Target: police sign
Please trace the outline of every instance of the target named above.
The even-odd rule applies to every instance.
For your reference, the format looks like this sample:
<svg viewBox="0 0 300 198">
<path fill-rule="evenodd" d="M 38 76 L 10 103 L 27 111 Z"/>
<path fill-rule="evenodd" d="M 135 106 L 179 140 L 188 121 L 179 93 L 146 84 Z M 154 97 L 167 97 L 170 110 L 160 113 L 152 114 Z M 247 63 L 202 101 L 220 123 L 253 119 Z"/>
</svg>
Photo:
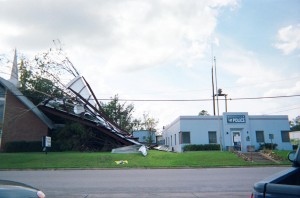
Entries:
<svg viewBox="0 0 300 198">
<path fill-rule="evenodd" d="M 246 123 L 246 120 L 245 115 L 227 115 L 227 123 Z"/>
</svg>

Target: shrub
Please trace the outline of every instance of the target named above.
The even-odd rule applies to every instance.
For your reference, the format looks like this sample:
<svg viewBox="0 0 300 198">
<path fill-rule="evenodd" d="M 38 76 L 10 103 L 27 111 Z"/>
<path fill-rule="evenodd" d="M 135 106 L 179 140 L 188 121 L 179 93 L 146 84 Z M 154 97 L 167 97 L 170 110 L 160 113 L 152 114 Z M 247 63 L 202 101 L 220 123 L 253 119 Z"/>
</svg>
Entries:
<svg viewBox="0 0 300 198">
<path fill-rule="evenodd" d="M 40 141 L 33 141 L 29 142 L 25 141 L 17 141 L 13 142 L 9 142 L 5 144 L 4 151 L 7 152 L 41 152 L 42 150 L 42 142 Z"/>
<path fill-rule="evenodd" d="M 189 145 L 185 145 L 183 148 L 184 153 L 186 151 L 205 151 L 220 150 L 220 145 L 218 144 L 191 144 Z"/>
<path fill-rule="evenodd" d="M 259 150 L 275 150 L 278 145 L 274 143 L 273 144 L 271 143 L 262 143 L 264 144 L 260 144 Z"/>
<path fill-rule="evenodd" d="M 298 146 L 299 145 L 291 145 L 293 146 L 293 150 L 297 150 Z"/>
</svg>

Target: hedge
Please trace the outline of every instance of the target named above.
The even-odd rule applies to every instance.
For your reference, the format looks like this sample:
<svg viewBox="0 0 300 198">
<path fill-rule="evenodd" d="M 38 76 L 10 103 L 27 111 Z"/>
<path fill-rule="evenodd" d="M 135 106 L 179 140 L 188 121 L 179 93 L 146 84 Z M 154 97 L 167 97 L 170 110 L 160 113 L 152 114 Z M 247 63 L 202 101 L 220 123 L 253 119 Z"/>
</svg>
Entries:
<svg viewBox="0 0 300 198">
<path fill-rule="evenodd" d="M 276 143 L 270 144 L 272 143 L 262 143 L 264 144 L 260 144 L 259 150 L 275 150 L 276 149 L 278 145 Z"/>
<path fill-rule="evenodd" d="M 205 151 L 220 150 L 220 145 L 218 144 L 189 144 L 191 145 L 186 145 L 183 147 L 183 151 Z"/>
<path fill-rule="evenodd" d="M 17 141 L 13 142 L 9 142 L 5 144 L 4 151 L 7 152 L 38 152 L 42 151 L 42 142 L 40 141 L 33 141 L 29 142 L 25 141 Z"/>
<path fill-rule="evenodd" d="M 4 148 L 4 152 L 10 152 L 8 153 L 19 152 L 43 152 L 42 141 L 16 141 L 14 142 L 9 142 L 5 144 Z M 46 151 L 58 152 L 62 151 L 60 148 L 60 146 L 58 142 L 52 141 L 51 143 L 51 147 L 46 149 L 48 150 Z"/>
</svg>

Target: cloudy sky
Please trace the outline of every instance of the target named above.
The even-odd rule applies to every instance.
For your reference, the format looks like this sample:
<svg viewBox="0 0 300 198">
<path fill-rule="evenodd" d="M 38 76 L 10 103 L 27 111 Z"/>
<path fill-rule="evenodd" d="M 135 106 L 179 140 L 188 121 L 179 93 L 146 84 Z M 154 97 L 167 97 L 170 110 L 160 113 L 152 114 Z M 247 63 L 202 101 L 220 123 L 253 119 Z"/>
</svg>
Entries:
<svg viewBox="0 0 300 198">
<path fill-rule="evenodd" d="M 228 96 L 228 112 L 247 112 L 251 115 L 289 115 L 290 120 L 300 114 L 300 97 L 292 97 L 268 99 L 250 99 L 244 100 L 238 98 L 253 98 L 300 95 L 300 0 L 130 0 L 56 0 L 0 0 L 0 53 L 12 58 L 14 49 L 17 48 L 19 54 L 29 57 L 53 47 L 53 40 L 59 40 L 71 61 L 92 87 L 98 98 L 107 99 L 118 94 L 120 99 L 151 100 L 201 100 L 199 101 L 168 101 L 126 102 L 135 104 L 135 117 L 141 117 L 144 112 L 149 112 L 151 116 L 159 120 L 159 127 L 169 124 L 180 115 L 196 115 L 202 110 L 206 110 L 213 115 L 213 102 L 205 99 L 212 99 L 211 77 L 212 57 L 216 57 L 217 77 L 217 84 Z M 225 111 L 225 103 L 222 99 L 220 103 L 220 115 Z M 4 68 L 0 68 L 2 77 L 7 78 Z"/>
</svg>

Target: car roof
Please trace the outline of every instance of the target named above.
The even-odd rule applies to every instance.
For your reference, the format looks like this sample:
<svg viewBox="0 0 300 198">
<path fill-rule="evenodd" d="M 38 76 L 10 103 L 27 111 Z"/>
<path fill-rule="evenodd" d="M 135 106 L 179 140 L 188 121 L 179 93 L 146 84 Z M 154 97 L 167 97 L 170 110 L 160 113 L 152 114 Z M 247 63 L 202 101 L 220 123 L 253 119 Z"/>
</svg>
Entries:
<svg viewBox="0 0 300 198">
<path fill-rule="evenodd" d="M 22 187 L 31 188 L 37 190 L 37 189 L 29 185 L 19 182 L 7 180 L 0 180 L 0 186 L 15 186 Z"/>
</svg>

